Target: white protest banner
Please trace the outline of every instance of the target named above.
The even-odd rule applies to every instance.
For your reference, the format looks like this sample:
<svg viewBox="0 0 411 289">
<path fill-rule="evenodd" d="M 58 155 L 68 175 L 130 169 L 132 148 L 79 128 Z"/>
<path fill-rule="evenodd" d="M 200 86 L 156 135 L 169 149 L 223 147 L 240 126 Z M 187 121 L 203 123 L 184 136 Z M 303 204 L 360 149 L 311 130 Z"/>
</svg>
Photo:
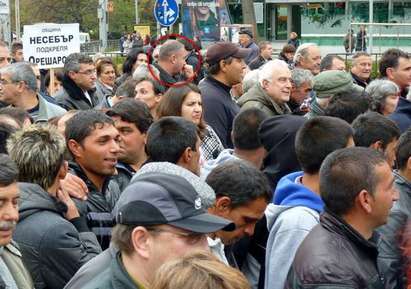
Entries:
<svg viewBox="0 0 411 289">
<path fill-rule="evenodd" d="M 10 0 L 0 0 L 0 14 L 10 14 L 9 1 Z"/>
<path fill-rule="evenodd" d="M 23 46 L 23 51 L 25 60 L 34 63 L 38 64 L 39 68 L 43 69 L 63 67 L 67 56 L 72 53 L 80 52 L 79 27 L 79 23 L 69 24 L 63 24 L 41 23 L 42 24 L 30 25 L 24 25 Z"/>
</svg>

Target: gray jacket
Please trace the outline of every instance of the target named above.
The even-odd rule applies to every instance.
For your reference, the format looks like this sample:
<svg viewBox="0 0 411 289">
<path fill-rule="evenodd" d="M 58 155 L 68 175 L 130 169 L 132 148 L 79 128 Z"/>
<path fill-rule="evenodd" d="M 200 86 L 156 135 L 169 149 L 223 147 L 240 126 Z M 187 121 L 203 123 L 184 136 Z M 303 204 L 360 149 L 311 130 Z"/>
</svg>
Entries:
<svg viewBox="0 0 411 289">
<path fill-rule="evenodd" d="M 20 219 L 15 231 L 14 236 L 15 240 L 19 243 L 24 262 L 31 273 L 35 284 L 35 288 L 39 289 L 46 288 L 63 288 L 64 286 L 81 266 L 101 252 L 101 249 L 94 234 L 88 231 L 86 221 L 79 218 L 68 221 L 63 217 L 63 213 L 68 208 L 63 204 L 58 202 L 39 186 L 35 184 L 23 183 L 19 184 L 21 194 L 19 211 Z"/>
<path fill-rule="evenodd" d="M 292 112 L 286 103 L 282 105 L 278 104 L 269 97 L 263 89 L 259 83 L 257 83 L 252 87 L 243 95 L 238 99 L 238 103 L 240 106 L 242 111 L 253 107 L 258 108 L 265 112 L 268 116 L 272 116 L 285 114 L 289 114 Z"/>
<path fill-rule="evenodd" d="M 34 288 L 32 279 L 29 272 L 24 265 L 22 261 L 22 256 L 16 243 L 12 242 L 1 249 L 3 249 L 0 257 L 6 266 L 12 277 L 18 289 L 32 289 Z M 7 289 L 10 284 L 6 284 L 1 273 L 0 276 L 0 289 Z"/>
<path fill-rule="evenodd" d="M 54 117 L 58 117 L 63 115 L 67 112 L 66 111 L 65 109 L 55 104 L 49 102 L 44 99 L 41 95 L 37 94 L 38 99 L 39 103 L 39 108 L 38 115 L 34 118 L 34 122 L 46 122 L 50 119 Z"/>
</svg>

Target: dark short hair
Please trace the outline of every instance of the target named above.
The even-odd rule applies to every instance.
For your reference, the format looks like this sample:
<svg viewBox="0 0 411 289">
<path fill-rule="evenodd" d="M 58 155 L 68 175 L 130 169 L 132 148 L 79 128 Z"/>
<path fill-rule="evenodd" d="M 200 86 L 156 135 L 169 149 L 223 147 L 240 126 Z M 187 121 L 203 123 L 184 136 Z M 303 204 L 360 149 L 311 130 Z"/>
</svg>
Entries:
<svg viewBox="0 0 411 289">
<path fill-rule="evenodd" d="M 344 62 L 344 59 L 337 55 L 333 54 L 328 54 L 323 58 L 321 59 L 320 66 L 320 71 L 330 70 L 332 66 L 334 59 L 337 59 Z"/>
<path fill-rule="evenodd" d="M 354 206 L 355 200 L 358 194 L 363 190 L 367 190 L 370 194 L 374 193 L 377 186 L 380 181 L 376 173 L 376 166 L 386 163 L 384 155 L 380 152 L 373 149 L 361 147 L 354 147 L 337 150 L 326 157 L 320 170 L 320 194 L 328 210 L 335 214 L 340 216 L 350 211 Z"/>
<path fill-rule="evenodd" d="M 80 65 L 83 64 L 87 64 L 94 65 L 94 63 L 91 57 L 85 54 L 81 53 L 73 53 L 69 55 L 68 55 L 65 61 L 63 70 L 66 75 L 71 71 L 78 72 L 80 71 Z"/>
<path fill-rule="evenodd" d="M 149 161 L 160 162 L 168 162 L 176 164 L 186 149 L 189 147 L 196 152 L 196 144 L 198 136 L 197 131 L 197 126 L 192 122 L 181 117 L 171 116 L 167 117 L 164 117 L 153 123 L 149 129 L 147 135 L 147 140 L 146 149 L 149 157 Z"/>
<path fill-rule="evenodd" d="M 58 81 L 62 83 L 63 81 L 64 75 L 62 71 L 60 70 L 56 70 L 54 71 L 55 77 Z M 44 79 L 45 86 L 48 87 L 50 84 L 51 79 L 50 78 L 50 71 L 48 71 Z"/>
<path fill-rule="evenodd" d="M 411 155 L 411 128 L 410 128 L 404 132 L 399 138 L 398 145 L 397 143 L 396 158 L 397 168 L 401 170 L 406 168 L 408 160 Z"/>
<path fill-rule="evenodd" d="M 30 117 L 29 113 L 25 110 L 21 108 L 13 107 L 9 106 L 0 109 L 0 114 L 9 116 L 12 118 L 22 127 L 26 119 L 30 119 Z"/>
<path fill-rule="evenodd" d="M 368 111 L 370 107 L 371 101 L 369 95 L 364 91 L 361 92 L 357 90 L 353 89 L 350 91 L 342 92 L 338 93 L 331 97 L 327 107 L 324 112 L 326 116 L 330 116 L 335 117 L 342 119 L 351 124 L 357 116 Z"/>
<path fill-rule="evenodd" d="M 304 172 L 311 174 L 317 174 L 324 159 L 332 152 L 338 149 L 346 147 L 350 138 L 353 136 L 353 131 L 349 124 L 345 121 L 337 118 L 325 116 L 318 117 L 315 117 L 304 123 L 297 133 L 295 143 L 295 148 L 298 160 Z"/>
<path fill-rule="evenodd" d="M 271 202 L 272 196 L 271 189 L 268 183 L 266 176 L 259 170 L 253 166 L 242 160 L 235 160 L 233 161 L 227 161 L 213 169 L 206 178 L 206 183 L 214 189 L 217 198 L 219 197 L 226 196 L 231 199 L 231 207 L 235 207 L 242 206 L 256 199 L 261 197 L 265 198 L 267 202 Z"/>
<path fill-rule="evenodd" d="M 0 154 L 8 154 L 7 149 L 6 144 L 7 146 L 7 139 L 17 130 L 14 127 L 6 123 L 0 123 Z"/>
<path fill-rule="evenodd" d="M 258 130 L 260 125 L 268 116 L 265 112 L 257 108 L 250 108 L 243 111 L 236 115 L 233 122 L 233 129 L 232 133 L 234 146 L 239 149 L 248 150 L 253 150 L 259 148 L 263 146 L 260 140 Z"/>
<path fill-rule="evenodd" d="M 11 53 L 13 54 L 17 52 L 17 50 L 21 49 L 20 50 L 24 49 L 23 48 L 23 45 L 21 41 L 14 41 L 11 46 Z"/>
<path fill-rule="evenodd" d="M 151 78 L 147 76 L 145 77 L 141 77 L 136 79 L 136 85 L 144 81 L 146 81 L 152 84 L 155 95 L 164 94 L 165 92 L 165 87 L 158 82 Z"/>
<path fill-rule="evenodd" d="M 133 48 L 128 54 L 122 68 L 123 69 L 123 73 L 126 73 L 131 74 L 133 67 L 133 66 L 137 60 L 139 54 L 145 54 L 144 50 L 141 48 Z"/>
<path fill-rule="evenodd" d="M 66 122 L 65 135 L 67 145 L 70 139 L 74 140 L 81 145 L 83 142 L 96 128 L 101 127 L 107 124 L 114 125 L 113 120 L 103 112 L 95 110 L 83 110 L 79 111 Z"/>
<path fill-rule="evenodd" d="M 281 52 L 284 53 L 295 53 L 296 51 L 296 50 L 295 46 L 290 44 L 285 44 L 287 45 L 284 45 Z"/>
<path fill-rule="evenodd" d="M 146 133 L 150 126 L 153 122 L 153 118 L 150 112 L 148 106 L 144 102 L 129 98 L 128 99 L 124 99 L 115 104 L 112 108 L 107 111 L 106 114 L 111 117 L 114 116 L 118 116 L 124 121 L 135 124 L 135 125 L 141 133 Z"/>
<path fill-rule="evenodd" d="M 129 77 L 116 89 L 115 94 L 117 96 L 127 97 L 130 98 L 134 98 L 136 94 L 135 90 L 136 84 L 137 86 L 137 81 L 132 78 L 133 77 Z"/>
<path fill-rule="evenodd" d="M 227 64 L 231 64 L 234 58 L 233 57 L 229 57 L 225 59 L 223 59 L 221 60 L 216 63 L 215 63 L 211 65 L 206 64 L 208 74 L 213 75 L 215 75 L 219 73 L 221 69 L 220 68 L 220 62 L 224 60 Z"/>
<path fill-rule="evenodd" d="M 368 112 L 357 117 L 352 124 L 354 131 L 354 136 L 353 136 L 356 146 L 369 147 L 377 141 L 381 141 L 383 150 L 385 150 L 386 146 L 395 139 L 398 139 L 401 133 L 396 123 L 384 116 L 376 112 Z"/>
<path fill-rule="evenodd" d="M 387 76 L 386 72 L 387 68 L 392 68 L 396 69 L 398 66 L 399 62 L 399 58 L 404 58 L 409 59 L 409 54 L 401 50 L 396 48 L 392 48 L 384 52 L 380 60 L 379 64 L 379 68 L 380 76 L 383 77 L 387 77 Z"/>
<path fill-rule="evenodd" d="M 4 154 L 0 154 L 0 164 L 1 162 L 0 171 L 0 186 L 5 187 L 17 182 L 18 178 L 18 169 L 16 165 L 13 161 L 8 155 Z"/>
</svg>

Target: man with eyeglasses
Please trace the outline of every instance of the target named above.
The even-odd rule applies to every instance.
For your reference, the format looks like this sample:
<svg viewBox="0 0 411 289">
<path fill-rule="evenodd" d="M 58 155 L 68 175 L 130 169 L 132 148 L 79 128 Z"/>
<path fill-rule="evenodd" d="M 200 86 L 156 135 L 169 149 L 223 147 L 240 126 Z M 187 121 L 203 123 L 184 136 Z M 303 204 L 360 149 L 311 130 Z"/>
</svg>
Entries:
<svg viewBox="0 0 411 289">
<path fill-rule="evenodd" d="M 88 56 L 80 53 L 74 53 L 67 56 L 64 66 L 64 75 L 62 83 L 62 88 L 54 95 L 59 105 L 68 110 L 85 110 L 94 108 L 99 102 L 98 98 L 95 94 L 95 89 L 97 77 L 95 66 L 92 59 Z"/>
<path fill-rule="evenodd" d="M 113 214 L 117 224 L 113 229 L 112 240 L 119 250 L 111 260 L 111 264 L 98 274 L 88 279 L 90 281 L 70 288 L 82 288 L 86 289 L 97 288 L 150 288 L 156 270 L 165 262 L 182 256 L 196 249 L 208 250 L 206 234 L 222 230 L 234 230 L 234 224 L 223 218 L 209 214 L 195 188 L 185 179 L 179 176 L 160 173 L 146 173 L 136 178 L 123 192 L 114 209 Z"/>
<path fill-rule="evenodd" d="M 38 92 L 38 86 L 36 77 L 30 64 L 23 62 L 19 62 L 11 64 L 0 69 L 0 100 L 14 107 L 22 108 L 29 113 L 34 122 L 46 122 L 51 118 L 60 116 L 64 114 L 66 110 L 55 104 L 48 102 Z"/>
<path fill-rule="evenodd" d="M 7 44 L 2 41 L 0 41 L 0 68 L 4 67 L 10 64 L 12 59 L 11 58 L 9 49 L 7 45 Z"/>
</svg>

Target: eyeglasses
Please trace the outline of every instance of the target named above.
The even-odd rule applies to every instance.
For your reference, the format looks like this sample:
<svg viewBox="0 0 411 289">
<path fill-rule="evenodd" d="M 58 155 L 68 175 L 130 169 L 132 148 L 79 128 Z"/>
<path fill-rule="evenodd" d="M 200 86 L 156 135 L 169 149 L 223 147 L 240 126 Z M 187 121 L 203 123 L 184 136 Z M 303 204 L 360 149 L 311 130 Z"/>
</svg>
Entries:
<svg viewBox="0 0 411 289">
<path fill-rule="evenodd" d="M 86 75 L 88 76 L 95 75 L 97 74 L 97 70 L 95 69 L 89 69 L 91 70 L 82 71 L 78 71 L 77 73 Z"/>
<path fill-rule="evenodd" d="M 6 61 L 10 63 L 12 60 L 12 58 L 10 57 L 0 57 L 0 63 L 2 62 L 6 62 L 4 61 L 8 60 Z"/>
<path fill-rule="evenodd" d="M 193 245 L 198 243 L 203 240 L 205 240 L 206 236 L 204 233 L 188 232 L 180 232 L 169 230 L 164 229 L 160 228 L 147 228 L 148 231 L 156 232 L 161 233 L 161 232 L 168 233 L 175 235 L 186 240 L 188 244 Z"/>
</svg>

